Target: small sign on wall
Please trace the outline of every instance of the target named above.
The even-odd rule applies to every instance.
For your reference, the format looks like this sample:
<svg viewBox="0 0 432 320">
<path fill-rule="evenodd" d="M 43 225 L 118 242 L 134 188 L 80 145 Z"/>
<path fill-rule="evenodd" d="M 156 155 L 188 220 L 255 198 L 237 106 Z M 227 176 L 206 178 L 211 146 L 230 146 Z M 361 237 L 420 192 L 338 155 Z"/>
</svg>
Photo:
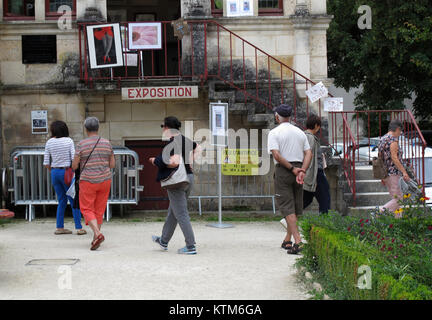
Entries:
<svg viewBox="0 0 432 320">
<path fill-rule="evenodd" d="M 48 126 L 47 111 L 45 110 L 37 110 L 35 111 L 31 111 L 32 130 L 32 134 L 47 134 L 48 132 Z"/>
<path fill-rule="evenodd" d="M 253 0 L 227 0 L 226 3 L 226 16 L 230 17 L 247 16 L 253 16 L 254 3 Z"/>
</svg>

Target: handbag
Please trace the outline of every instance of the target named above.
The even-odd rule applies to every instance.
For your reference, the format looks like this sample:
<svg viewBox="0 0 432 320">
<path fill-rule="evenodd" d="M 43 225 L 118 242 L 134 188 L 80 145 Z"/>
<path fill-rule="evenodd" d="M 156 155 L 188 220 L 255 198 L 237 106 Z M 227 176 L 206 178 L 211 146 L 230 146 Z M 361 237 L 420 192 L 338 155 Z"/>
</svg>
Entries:
<svg viewBox="0 0 432 320">
<path fill-rule="evenodd" d="M 387 171 L 385 167 L 384 166 L 384 162 L 382 158 L 381 153 L 380 154 L 379 152 L 378 157 L 375 157 L 372 159 L 373 173 L 374 178 L 377 179 L 383 180 L 383 179 L 387 178 Z"/>
<path fill-rule="evenodd" d="M 171 173 L 167 178 L 160 181 L 161 183 L 161 187 L 167 189 L 174 189 L 187 187 L 190 183 L 182 157 L 180 157 L 181 160 L 178 166 Z"/>
<path fill-rule="evenodd" d="M 70 186 L 71 185 L 74 174 L 74 170 L 72 168 L 72 158 L 70 154 L 69 153 L 70 157 L 71 163 L 70 167 L 65 170 L 64 179 L 64 183 L 65 181 L 66 186 Z"/>
<path fill-rule="evenodd" d="M 81 174 L 84 170 L 87 163 L 96 147 L 99 142 L 101 138 L 100 136 L 97 141 L 89 155 L 84 164 L 82 169 L 80 169 L 80 165 L 75 171 L 75 196 L 73 199 L 73 208 L 76 209 L 80 209 L 79 202 L 79 186 L 80 176 Z"/>
</svg>

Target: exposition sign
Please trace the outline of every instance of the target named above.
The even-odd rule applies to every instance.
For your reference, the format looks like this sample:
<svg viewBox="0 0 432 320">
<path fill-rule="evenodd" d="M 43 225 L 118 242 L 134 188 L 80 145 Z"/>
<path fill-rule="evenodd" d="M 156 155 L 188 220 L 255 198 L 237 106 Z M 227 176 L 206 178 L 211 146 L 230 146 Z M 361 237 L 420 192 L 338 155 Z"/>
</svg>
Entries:
<svg viewBox="0 0 432 320">
<path fill-rule="evenodd" d="M 122 100 L 136 100 L 159 99 L 177 99 L 194 98 L 198 98 L 198 86 L 173 86 L 169 87 L 136 87 L 122 88 Z"/>
<path fill-rule="evenodd" d="M 250 176 L 254 175 L 258 175 L 259 165 L 258 149 L 224 149 L 222 155 L 222 174 L 231 176 L 236 175 Z"/>
</svg>

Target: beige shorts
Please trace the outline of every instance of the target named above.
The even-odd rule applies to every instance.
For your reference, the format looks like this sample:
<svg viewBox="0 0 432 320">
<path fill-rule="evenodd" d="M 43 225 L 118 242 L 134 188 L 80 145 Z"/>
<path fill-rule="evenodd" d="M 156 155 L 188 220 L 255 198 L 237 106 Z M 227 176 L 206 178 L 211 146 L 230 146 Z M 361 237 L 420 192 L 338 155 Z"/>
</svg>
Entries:
<svg viewBox="0 0 432 320">
<path fill-rule="evenodd" d="M 275 189 L 275 197 L 277 205 L 282 216 L 285 217 L 291 214 L 301 215 L 303 212 L 303 186 L 296 182 L 296 177 L 293 173 L 283 166 L 276 164 L 275 169 L 274 177 Z M 293 162 L 292 165 L 299 168 L 302 166 L 302 163 Z"/>
</svg>

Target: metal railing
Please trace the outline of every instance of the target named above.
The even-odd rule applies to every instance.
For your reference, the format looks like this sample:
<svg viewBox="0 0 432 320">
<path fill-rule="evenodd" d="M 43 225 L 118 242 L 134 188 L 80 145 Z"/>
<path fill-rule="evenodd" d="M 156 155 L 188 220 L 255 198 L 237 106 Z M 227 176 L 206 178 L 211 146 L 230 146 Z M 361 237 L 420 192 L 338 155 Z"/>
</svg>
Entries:
<svg viewBox="0 0 432 320">
<path fill-rule="evenodd" d="M 271 173 L 274 171 L 273 161 L 271 161 L 272 165 L 268 174 L 264 175 L 240 176 L 230 175 L 222 175 L 222 199 L 231 200 L 256 199 L 258 204 L 262 207 L 271 207 L 274 215 L 276 212 L 274 190 L 274 184 Z M 193 190 L 189 198 L 198 200 L 198 210 L 200 215 L 202 215 L 202 200 L 218 199 L 217 190 L 218 183 L 217 176 L 217 164 L 204 164 L 194 166 L 194 179 L 195 181 Z M 262 202 L 266 199 L 270 200 L 267 204 Z M 236 207 L 234 202 L 229 205 L 232 207 Z M 250 201 L 247 205 L 250 206 Z"/>
<path fill-rule="evenodd" d="M 44 167 L 43 163 L 44 151 L 44 147 L 17 147 L 11 153 L 9 173 L 9 190 L 12 194 L 12 203 L 18 206 L 22 205 L 26 206 L 26 219 L 32 221 L 35 217 L 35 205 L 53 205 L 58 204 L 55 192 L 52 186 L 50 171 Z M 139 163 L 138 155 L 133 151 L 129 149 L 121 147 L 113 147 L 116 160 L 116 166 L 113 170 L 111 186 L 111 190 L 107 206 L 106 215 L 107 222 L 111 219 L 112 215 L 110 205 L 117 204 L 121 205 L 130 204 L 138 204 L 139 198 L 139 192 L 143 190 L 139 183 L 139 171 L 143 168 Z"/>
</svg>

